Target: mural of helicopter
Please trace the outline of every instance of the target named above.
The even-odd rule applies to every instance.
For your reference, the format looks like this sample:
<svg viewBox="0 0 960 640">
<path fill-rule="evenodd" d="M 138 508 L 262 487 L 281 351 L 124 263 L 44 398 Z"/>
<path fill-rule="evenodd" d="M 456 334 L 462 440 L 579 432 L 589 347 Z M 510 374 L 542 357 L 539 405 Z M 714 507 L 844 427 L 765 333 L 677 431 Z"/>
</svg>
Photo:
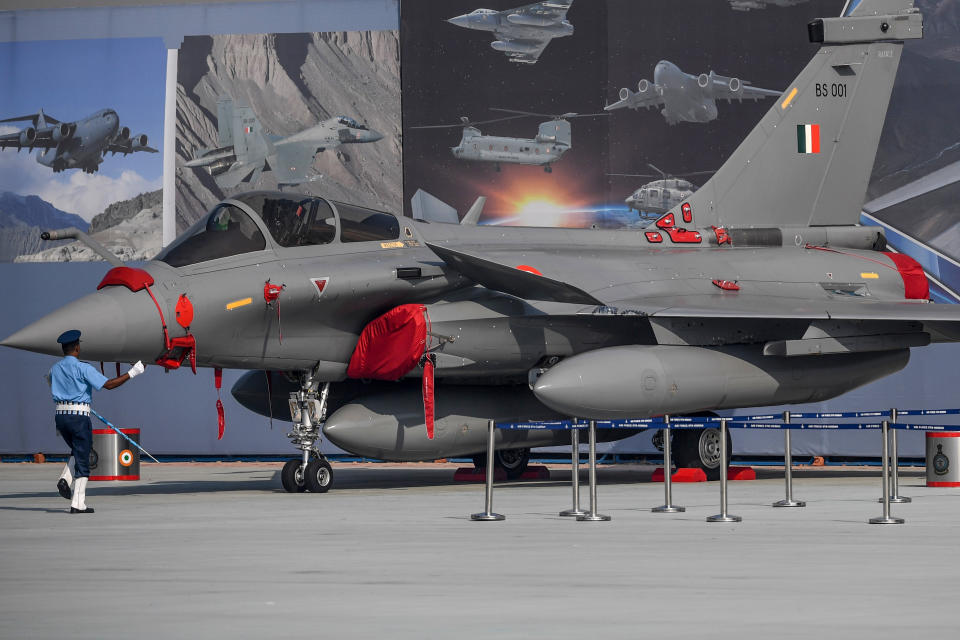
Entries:
<svg viewBox="0 0 960 640">
<path fill-rule="evenodd" d="M 413 129 L 436 129 L 462 127 L 462 136 L 459 144 L 451 149 L 453 156 L 460 160 L 494 163 L 497 171 L 501 170 L 500 163 L 542 166 L 547 174 L 552 172 L 551 164 L 557 161 L 572 148 L 571 126 L 569 120 L 573 118 L 603 116 L 607 113 L 591 114 L 566 113 L 555 115 L 507 109 L 491 108 L 491 110 L 514 115 L 472 123 L 467 117 L 461 117 L 461 124 L 432 125 L 409 127 Z M 484 135 L 477 126 L 480 125 L 527 117 L 546 117 L 551 119 L 540 123 L 535 138 L 524 138 Z"/>
<path fill-rule="evenodd" d="M 674 175 L 669 175 L 654 165 L 648 162 L 648 166 L 656 172 L 655 174 L 634 174 L 612 173 L 607 175 L 622 177 L 647 178 L 660 178 L 643 185 L 626 198 L 625 202 L 631 210 L 659 216 L 669 211 L 680 204 L 697 190 L 698 186 L 685 179 L 679 178 Z M 688 172 L 676 175 L 688 177 L 714 174 L 715 170 Z"/>
</svg>

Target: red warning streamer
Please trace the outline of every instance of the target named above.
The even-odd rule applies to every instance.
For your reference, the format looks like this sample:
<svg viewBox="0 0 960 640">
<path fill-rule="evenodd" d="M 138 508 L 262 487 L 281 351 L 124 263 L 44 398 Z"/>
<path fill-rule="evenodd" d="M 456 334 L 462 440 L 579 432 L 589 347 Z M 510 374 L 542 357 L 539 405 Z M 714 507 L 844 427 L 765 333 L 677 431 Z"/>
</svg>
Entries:
<svg viewBox="0 0 960 640">
<path fill-rule="evenodd" d="M 222 368 L 214 368 L 215 385 L 217 392 L 217 399 L 216 406 L 218 417 L 218 440 L 222 440 L 225 430 L 225 418 L 223 406 L 220 396 L 220 390 L 222 386 Z"/>
</svg>

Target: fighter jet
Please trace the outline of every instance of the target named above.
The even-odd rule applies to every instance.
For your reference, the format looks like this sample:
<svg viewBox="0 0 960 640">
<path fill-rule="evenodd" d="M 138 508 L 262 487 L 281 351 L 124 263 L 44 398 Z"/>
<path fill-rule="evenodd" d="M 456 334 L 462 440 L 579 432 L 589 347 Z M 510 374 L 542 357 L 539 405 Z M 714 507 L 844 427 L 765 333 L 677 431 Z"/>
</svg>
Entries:
<svg viewBox="0 0 960 640">
<path fill-rule="evenodd" d="M 782 92 L 754 87 L 749 83 L 738 78 L 721 76 L 712 71 L 696 76 L 682 72 L 675 64 L 662 59 L 655 67 L 653 84 L 645 79 L 639 81 L 636 93 L 625 87 L 620 89 L 618 101 L 606 106 L 605 110 L 609 111 L 626 108 L 637 110 L 663 106 L 661 113 L 671 126 L 681 122 L 706 123 L 718 118 L 716 101 L 724 99 L 728 101 L 750 99 L 756 101 L 763 98 L 780 96 Z"/>
<path fill-rule="evenodd" d="M 648 164 L 657 174 L 622 174 L 614 173 L 608 175 L 620 177 L 634 177 L 647 178 L 660 176 L 660 179 L 644 184 L 627 197 L 625 201 L 631 211 L 658 214 L 666 213 L 686 200 L 698 187 L 689 181 L 673 175 L 668 175 L 653 165 Z M 700 171 L 681 174 L 690 177 L 715 173 L 715 171 Z"/>
<path fill-rule="evenodd" d="M 278 185 L 295 185 L 320 179 L 312 167 L 315 154 L 347 144 L 374 142 L 382 139 L 383 135 L 347 116 L 339 116 L 325 120 L 312 127 L 286 137 L 271 135 L 265 131 L 251 108 L 244 105 L 235 105 L 233 99 L 224 95 L 217 101 L 218 123 L 218 147 L 213 149 L 198 149 L 193 159 L 184 163 L 185 167 L 206 169 L 222 189 L 231 189 L 244 182 L 255 186 L 264 170 L 272 170 L 276 175 Z"/>
<path fill-rule="evenodd" d="M 574 0 L 550 0 L 527 5 L 513 9 L 498 11 L 487 9 L 477 9 L 470 13 L 448 19 L 449 23 L 465 28 L 493 32 L 496 39 L 491 44 L 491 48 L 505 53 L 511 62 L 527 64 L 535 64 L 546 47 L 553 38 L 573 35 L 574 27 L 565 17 Z"/>
<path fill-rule="evenodd" d="M 17 133 L 0 135 L 0 149 L 15 148 L 19 152 L 23 147 L 31 151 L 35 148 L 44 149 L 36 154 L 37 162 L 52 169 L 55 174 L 70 169 L 81 169 L 86 173 L 96 173 L 106 153 L 127 155 L 139 151 L 157 153 L 156 149 L 149 147 L 146 133 L 131 136 L 129 127 L 120 127 L 118 114 L 112 109 L 103 109 L 85 118 L 72 122 L 63 122 L 45 113 L 41 109 L 35 114 L 2 119 L 0 123 L 9 122 L 30 121 L 31 125 Z"/>
<path fill-rule="evenodd" d="M 809 1 L 807 0 L 729 0 L 732 9 L 739 11 L 748 11 L 754 9 L 763 9 L 770 5 L 782 7 L 794 6 Z"/>
<path fill-rule="evenodd" d="M 180 366 L 253 369 L 232 390 L 241 403 L 268 416 L 288 411 L 293 425 L 288 437 L 301 454 L 284 465 L 280 480 L 288 491 L 325 492 L 333 484 L 330 466 L 315 446 L 322 434 L 347 451 L 384 460 L 426 460 L 483 451 L 488 421 L 568 416 L 596 419 L 632 418 L 827 400 L 904 368 L 914 347 L 960 339 L 960 306 L 929 303 L 929 280 L 917 261 L 886 250 L 882 229 L 856 226 L 904 42 L 922 36 L 922 18 L 910 0 L 862 0 L 841 17 L 816 20 L 807 31 L 820 50 L 713 177 L 649 228 L 637 231 L 495 227 L 421 222 L 313 196 L 258 191 L 229 197 L 143 267 L 115 267 L 92 292 L 9 336 L 2 345 L 54 355 L 60 353 L 55 338 L 66 326 L 84 331 L 84 355 L 94 360 L 129 362 L 141 359 L 171 370 Z M 551 431 L 497 432 L 497 449 L 518 468 L 530 447 L 565 443 L 566 434 Z M 685 431 L 673 441 L 680 465 L 691 455 L 718 476 L 719 460 L 709 456 L 717 431 Z"/>
</svg>

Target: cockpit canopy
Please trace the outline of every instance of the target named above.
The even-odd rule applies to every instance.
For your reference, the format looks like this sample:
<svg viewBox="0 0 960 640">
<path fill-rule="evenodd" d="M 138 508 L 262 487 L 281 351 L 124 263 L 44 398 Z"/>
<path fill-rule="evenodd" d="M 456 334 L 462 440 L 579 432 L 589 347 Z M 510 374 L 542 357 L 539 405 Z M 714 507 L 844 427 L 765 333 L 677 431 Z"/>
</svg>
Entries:
<svg viewBox="0 0 960 640">
<path fill-rule="evenodd" d="M 346 126 L 350 128 L 362 130 L 368 130 L 367 126 L 359 123 L 352 118 L 345 116 L 338 116 L 337 120 L 339 124 Z"/>
<path fill-rule="evenodd" d="M 397 240 L 400 235 L 399 220 L 393 215 L 346 203 L 330 202 L 322 198 L 276 192 L 251 192 L 237 195 L 216 205 L 210 213 L 159 254 L 156 259 L 177 268 L 211 260 L 263 250 L 267 248 L 263 227 L 279 247 L 284 248 L 323 245 L 336 242 L 347 243 Z M 259 223 L 245 209 L 254 213 Z"/>
</svg>

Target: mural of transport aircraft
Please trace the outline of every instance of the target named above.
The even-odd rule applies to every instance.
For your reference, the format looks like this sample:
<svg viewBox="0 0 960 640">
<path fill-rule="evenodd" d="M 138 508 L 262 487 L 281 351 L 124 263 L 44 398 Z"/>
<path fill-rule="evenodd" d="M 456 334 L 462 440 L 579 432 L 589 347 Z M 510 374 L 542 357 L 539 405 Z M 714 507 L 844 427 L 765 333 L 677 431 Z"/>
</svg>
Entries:
<svg viewBox="0 0 960 640">
<path fill-rule="evenodd" d="M 574 0 L 554 0 L 540 2 L 502 11 L 486 9 L 477 9 L 470 13 L 448 19 L 449 23 L 469 29 L 493 32 L 495 39 L 491 44 L 492 49 L 505 53 L 512 63 L 535 64 L 544 50 L 553 38 L 569 36 L 574 32 L 573 26 L 565 17 Z"/>
<path fill-rule="evenodd" d="M 662 107 L 661 113 L 671 126 L 680 122 L 706 123 L 716 119 L 718 115 L 717 100 L 740 101 L 747 99 L 756 101 L 764 98 L 780 96 L 782 92 L 754 87 L 750 83 L 735 77 L 719 76 L 712 71 L 695 76 L 684 72 L 672 62 L 660 60 L 654 69 L 654 81 L 640 80 L 636 93 L 627 88 L 620 89 L 619 100 L 604 107 L 608 111 L 628 108 L 636 110 Z"/>
<path fill-rule="evenodd" d="M 55 174 L 70 169 L 80 169 L 87 173 L 96 173 L 106 153 L 125 155 L 140 151 L 156 153 L 157 149 L 149 147 L 147 135 L 143 133 L 131 136 L 129 127 L 120 127 L 118 114 L 112 109 L 103 109 L 77 121 L 64 122 L 44 113 L 41 108 L 36 114 L 6 118 L 0 122 L 30 121 L 31 125 L 18 132 L 0 135 L 0 149 L 43 149 L 36 154 L 37 162 L 52 169 Z"/>
<path fill-rule="evenodd" d="M 263 171 L 271 170 L 275 173 L 278 185 L 295 185 L 316 180 L 322 177 L 313 170 L 313 161 L 317 154 L 347 144 L 375 142 L 383 138 L 382 134 L 347 116 L 338 116 L 320 122 L 314 126 L 286 137 L 272 135 L 265 131 L 251 108 L 237 104 L 228 96 L 223 96 L 217 101 L 218 125 L 218 147 L 211 149 L 198 149 L 184 167 L 203 168 L 213 177 L 221 189 L 231 189 L 243 182 L 256 186 Z"/>
</svg>

